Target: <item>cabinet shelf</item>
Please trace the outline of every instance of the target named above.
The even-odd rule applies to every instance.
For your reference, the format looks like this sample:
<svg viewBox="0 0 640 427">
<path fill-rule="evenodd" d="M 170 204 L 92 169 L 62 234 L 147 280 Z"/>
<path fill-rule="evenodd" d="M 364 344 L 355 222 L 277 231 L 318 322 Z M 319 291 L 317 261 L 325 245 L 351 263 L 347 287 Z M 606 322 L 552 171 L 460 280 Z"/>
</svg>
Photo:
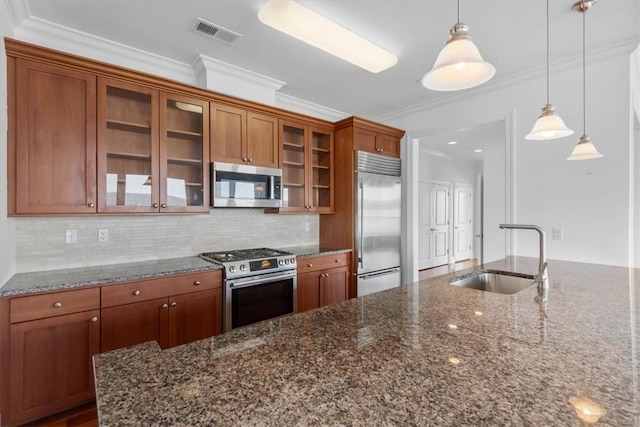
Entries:
<svg viewBox="0 0 640 427">
<path fill-rule="evenodd" d="M 294 183 L 284 183 L 283 185 L 286 187 L 304 187 L 304 184 Z"/>
<path fill-rule="evenodd" d="M 330 189 L 330 186 L 326 185 L 315 185 L 315 184 L 311 187 L 321 189 Z"/>
<path fill-rule="evenodd" d="M 139 133 L 144 133 L 148 134 L 151 130 L 151 126 L 147 124 L 138 123 L 116 120 L 107 120 L 107 127 L 110 129 L 138 132 Z"/>
<path fill-rule="evenodd" d="M 287 166 L 298 167 L 304 167 L 304 163 L 297 162 L 283 161 L 283 165 Z"/>
<path fill-rule="evenodd" d="M 117 158 L 133 160 L 151 160 L 151 155 L 140 154 L 134 153 L 112 152 L 108 152 L 107 155 L 108 158 Z"/>
<path fill-rule="evenodd" d="M 183 130 L 171 129 L 166 129 L 168 137 L 187 138 L 185 139 L 201 138 L 202 136 L 202 132 L 196 132 Z"/>
<path fill-rule="evenodd" d="M 314 168 L 318 169 L 329 170 L 330 168 L 329 166 L 317 165 L 314 164 L 313 167 Z"/>
<path fill-rule="evenodd" d="M 174 164 L 195 165 L 202 165 L 202 160 L 197 159 L 177 158 L 167 158 L 167 162 L 170 163 Z"/>
<path fill-rule="evenodd" d="M 330 153 L 329 152 L 331 151 L 328 149 L 312 147 L 312 150 L 316 152 Z"/>
<path fill-rule="evenodd" d="M 289 147 L 300 148 L 300 149 L 304 148 L 304 144 L 297 144 L 285 141 L 285 142 L 281 143 L 284 145 L 282 146 Z"/>
</svg>

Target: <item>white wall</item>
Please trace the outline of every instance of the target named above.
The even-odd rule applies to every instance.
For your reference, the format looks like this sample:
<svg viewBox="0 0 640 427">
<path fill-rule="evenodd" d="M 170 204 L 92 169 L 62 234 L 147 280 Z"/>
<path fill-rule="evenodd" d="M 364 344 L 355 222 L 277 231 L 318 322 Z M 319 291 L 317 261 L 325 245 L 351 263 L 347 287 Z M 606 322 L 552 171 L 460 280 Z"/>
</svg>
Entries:
<svg viewBox="0 0 640 427">
<path fill-rule="evenodd" d="M 0 287 L 15 273 L 15 243 L 14 220 L 7 217 L 7 104 L 7 100 L 6 55 L 4 45 L 4 37 L 13 37 L 13 23 L 10 18 L 7 2 L 0 0 L 0 120 Z"/>
<path fill-rule="evenodd" d="M 421 149 L 419 159 L 419 180 L 423 182 L 428 181 L 437 181 L 453 183 L 465 184 L 473 186 L 475 181 L 476 169 L 476 164 L 480 162 L 464 158 L 455 158 L 436 154 Z M 422 139 L 421 144 L 426 143 Z"/>
<path fill-rule="evenodd" d="M 632 238 L 630 244 L 630 265 L 640 269 L 640 47 L 633 52 L 631 57 L 630 72 L 631 100 L 632 109 L 631 114 L 631 123 L 632 134 L 629 144 L 629 150 L 630 168 L 632 172 L 630 179 L 630 183 L 629 196 L 632 201 L 630 204 L 630 235 Z"/>
<path fill-rule="evenodd" d="M 493 143 L 484 145 L 483 158 L 483 182 L 484 192 L 483 215 L 483 262 L 486 263 L 504 258 L 506 253 L 505 240 L 505 232 L 498 228 L 498 224 L 507 222 L 506 213 L 506 173 L 505 169 L 506 159 L 506 154 L 504 138 L 504 126 L 503 131 Z"/>
<path fill-rule="evenodd" d="M 417 136 L 470 127 L 505 119 L 515 112 L 513 128 L 515 155 L 515 210 L 512 222 L 539 224 L 550 234 L 552 227 L 563 227 L 564 241 L 548 240 L 548 258 L 617 265 L 628 265 L 629 231 L 629 199 L 628 194 L 629 178 L 628 150 L 629 132 L 629 57 L 632 48 L 630 44 L 589 55 L 587 61 L 587 114 L 588 134 L 605 157 L 599 160 L 571 162 L 565 160 L 579 139 L 582 126 L 581 60 L 571 61 L 552 68 L 552 101 L 567 124 L 576 131 L 576 135 L 559 140 L 544 142 L 531 142 L 524 140 L 524 135 L 529 131 L 545 101 L 545 75 L 542 69 L 535 75 L 526 75 L 503 82 L 499 80 L 448 98 L 448 102 L 435 103 L 416 110 L 381 118 L 391 125 L 405 129 Z M 519 231 L 515 254 L 537 256 L 536 234 Z"/>
</svg>

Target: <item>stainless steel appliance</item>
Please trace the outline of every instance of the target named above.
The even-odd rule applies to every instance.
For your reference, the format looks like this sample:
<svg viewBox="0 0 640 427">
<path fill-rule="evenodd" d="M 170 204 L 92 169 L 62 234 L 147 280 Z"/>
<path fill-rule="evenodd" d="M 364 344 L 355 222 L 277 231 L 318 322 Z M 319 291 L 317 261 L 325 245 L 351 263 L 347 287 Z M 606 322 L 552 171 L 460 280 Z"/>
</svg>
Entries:
<svg viewBox="0 0 640 427">
<path fill-rule="evenodd" d="M 281 187 L 282 169 L 218 162 L 213 162 L 211 166 L 212 170 L 212 206 L 217 207 L 256 207 L 260 208 L 281 207 Z"/>
<path fill-rule="evenodd" d="M 398 158 L 358 151 L 356 161 L 355 185 L 357 190 L 354 194 L 355 218 L 355 254 L 357 262 L 357 295 L 361 296 L 399 286 L 401 282 L 401 164 Z"/>
<path fill-rule="evenodd" d="M 223 328 L 224 332 L 260 321 L 296 312 L 297 282 L 297 274 L 296 257 L 288 252 L 267 248 L 252 249 L 223 252 L 210 252 L 199 255 L 204 259 L 224 265 L 223 312 Z"/>
</svg>

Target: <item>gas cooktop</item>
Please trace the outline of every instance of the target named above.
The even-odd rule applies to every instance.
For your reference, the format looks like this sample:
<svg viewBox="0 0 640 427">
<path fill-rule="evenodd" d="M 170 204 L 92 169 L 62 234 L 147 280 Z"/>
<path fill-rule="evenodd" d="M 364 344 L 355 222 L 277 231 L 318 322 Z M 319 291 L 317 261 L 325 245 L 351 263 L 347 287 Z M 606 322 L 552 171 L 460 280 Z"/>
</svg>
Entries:
<svg viewBox="0 0 640 427">
<path fill-rule="evenodd" d="M 203 259 L 224 265 L 225 279 L 249 276 L 267 273 L 288 270 L 296 269 L 296 257 L 292 253 L 280 250 L 268 248 L 253 248 L 253 249 L 213 252 L 206 252 L 199 255 Z"/>
</svg>

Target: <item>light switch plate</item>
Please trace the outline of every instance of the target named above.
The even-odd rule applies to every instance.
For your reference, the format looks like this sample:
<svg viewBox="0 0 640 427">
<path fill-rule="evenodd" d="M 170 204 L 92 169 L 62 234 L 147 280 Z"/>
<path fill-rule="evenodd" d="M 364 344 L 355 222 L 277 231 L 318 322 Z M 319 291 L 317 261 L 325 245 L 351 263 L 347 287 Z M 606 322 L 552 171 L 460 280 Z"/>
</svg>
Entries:
<svg viewBox="0 0 640 427">
<path fill-rule="evenodd" d="M 552 230 L 552 239 L 555 240 L 563 240 L 563 228 L 555 228 L 555 226 Z"/>
<path fill-rule="evenodd" d="M 99 229 L 98 232 L 98 242 L 108 242 L 108 229 Z"/>
</svg>

